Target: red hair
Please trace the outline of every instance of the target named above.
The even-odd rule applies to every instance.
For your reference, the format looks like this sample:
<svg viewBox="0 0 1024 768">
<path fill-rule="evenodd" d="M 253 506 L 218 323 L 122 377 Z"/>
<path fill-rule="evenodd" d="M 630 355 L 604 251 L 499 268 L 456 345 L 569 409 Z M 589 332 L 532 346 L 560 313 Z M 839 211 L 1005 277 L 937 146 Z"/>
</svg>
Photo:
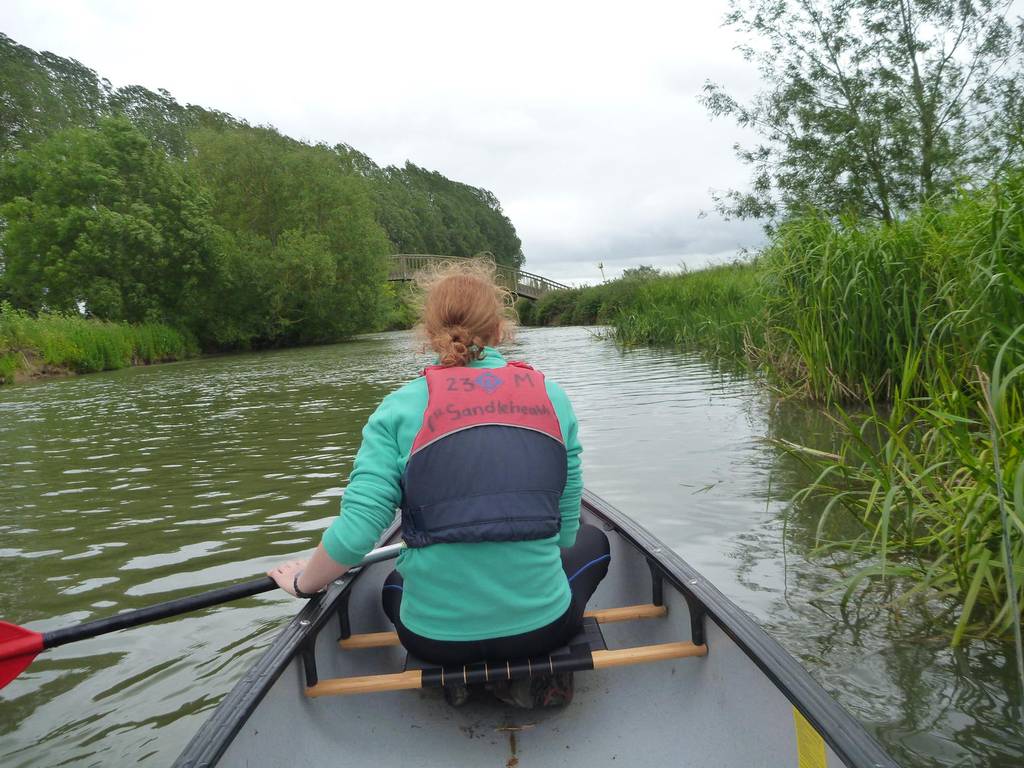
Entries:
<svg viewBox="0 0 1024 768">
<path fill-rule="evenodd" d="M 441 365 L 448 367 L 466 365 L 469 361 L 482 358 L 484 347 L 499 344 L 511 337 L 514 326 L 514 313 L 511 292 L 498 283 L 494 263 L 481 259 L 467 259 L 445 263 L 429 273 L 420 277 L 418 281 L 424 292 L 418 331 L 428 346 L 438 354 Z"/>
</svg>

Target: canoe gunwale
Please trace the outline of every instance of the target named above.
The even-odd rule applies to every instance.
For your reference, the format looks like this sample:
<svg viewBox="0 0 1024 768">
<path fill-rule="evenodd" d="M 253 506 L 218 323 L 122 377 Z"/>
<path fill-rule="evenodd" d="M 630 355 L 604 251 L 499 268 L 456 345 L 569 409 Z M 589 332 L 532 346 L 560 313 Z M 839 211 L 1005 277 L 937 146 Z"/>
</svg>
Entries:
<svg viewBox="0 0 1024 768">
<path fill-rule="evenodd" d="M 639 524 L 593 493 L 584 489 L 582 502 L 584 507 L 614 526 L 615 530 L 648 558 L 657 562 L 662 575 L 691 605 L 700 604 L 707 616 L 741 649 L 818 732 L 841 760 L 852 768 L 899 768 L 897 763 L 848 711 L 841 706 L 786 650 L 742 610 L 677 554 Z M 714 654 L 714 645 L 709 645 L 707 653 Z"/>
<path fill-rule="evenodd" d="M 701 618 L 694 619 L 696 609 L 716 624 L 762 672 L 818 732 L 837 756 L 850 768 L 899 768 L 897 764 L 851 714 L 836 702 L 792 656 L 741 609 L 649 531 L 585 488 L 581 505 L 604 521 L 647 559 L 652 571 L 653 600 L 658 604 L 661 588 L 655 572 L 670 583 L 690 605 L 694 643 L 704 631 Z M 354 569 L 332 584 L 319 600 L 311 600 L 295 616 L 216 707 L 175 761 L 174 768 L 206 768 L 217 764 L 247 720 L 292 660 L 299 655 L 306 640 L 314 639 L 327 622 L 335 618 L 342 599 L 362 570 Z M 377 546 L 390 542 L 400 530 L 397 519 L 383 534 Z M 713 644 L 707 651 L 714 654 Z"/>
<path fill-rule="evenodd" d="M 275 638 L 271 644 L 220 702 L 175 761 L 174 768 L 203 768 L 216 765 L 235 737 L 266 694 L 291 662 L 300 652 L 305 641 L 313 639 L 328 622 L 336 617 L 339 601 L 361 572 L 361 568 L 354 568 L 332 583 L 320 598 L 309 601 Z M 378 546 L 390 541 L 398 532 L 400 524 L 397 520 L 381 536 Z"/>
</svg>

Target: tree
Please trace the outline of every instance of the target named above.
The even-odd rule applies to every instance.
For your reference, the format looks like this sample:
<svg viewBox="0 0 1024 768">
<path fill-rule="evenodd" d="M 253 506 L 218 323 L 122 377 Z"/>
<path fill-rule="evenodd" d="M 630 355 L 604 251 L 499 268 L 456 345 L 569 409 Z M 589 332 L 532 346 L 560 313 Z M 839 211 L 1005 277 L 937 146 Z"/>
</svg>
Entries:
<svg viewBox="0 0 1024 768">
<path fill-rule="evenodd" d="M 172 156 L 183 160 L 189 153 L 187 132 L 200 127 L 222 127 L 241 124 L 230 115 L 192 105 L 182 106 L 164 88 L 154 92 L 136 84 L 112 90 L 110 83 L 77 61 L 46 52 L 39 53 L 19 44 L 0 32 L 0 154 L 8 154 L 28 147 L 56 131 L 71 127 L 95 127 L 102 117 L 124 116 L 152 142 Z"/>
<path fill-rule="evenodd" d="M 661 276 L 661 271 L 650 265 L 641 265 L 624 269 L 621 278 L 622 280 L 643 281 L 647 281 Z"/>
<path fill-rule="evenodd" d="M 737 156 L 753 170 L 750 190 L 715 193 L 718 209 L 728 216 L 762 218 L 771 222 L 809 206 L 890 221 L 927 199 L 949 193 L 958 186 L 987 179 L 1024 156 L 1024 78 L 1024 25 L 1009 23 L 1010 0 L 732 0 L 726 23 L 752 38 L 738 47 L 746 58 L 757 63 L 766 87 L 749 103 L 743 105 L 717 84 L 706 82 L 701 100 L 713 116 L 728 116 L 761 134 L 762 142 L 752 147 L 736 146 Z"/>
<path fill-rule="evenodd" d="M 105 80 L 101 81 L 94 72 L 73 59 L 66 59 L 47 52 L 39 53 L 18 44 L 0 32 L 0 154 L 23 149 L 44 138 L 53 131 L 75 126 L 93 126 L 103 109 L 110 85 Z"/>
<path fill-rule="evenodd" d="M 124 116 L 154 144 L 164 149 L 168 155 L 180 159 L 187 158 L 190 149 L 187 138 L 188 131 L 197 127 L 195 109 L 183 107 L 164 88 L 155 93 L 139 85 L 130 85 L 115 90 L 110 94 L 107 107 L 112 113 Z"/>
<path fill-rule="evenodd" d="M 209 278 L 215 244 L 208 200 L 186 168 L 170 160 L 124 119 L 102 118 L 96 129 L 72 128 L 57 132 L 4 162 L 0 169 L 0 278 L 3 291 L 17 308 L 83 313 L 103 319 L 136 322 L 155 320 L 187 325 L 200 285 Z"/>
<path fill-rule="evenodd" d="M 294 141 L 268 128 L 236 127 L 204 129 L 190 135 L 196 153 L 191 163 L 211 191 L 217 223 L 234 238 L 235 246 L 227 249 L 221 265 L 224 284 L 235 288 L 224 292 L 208 324 L 219 345 L 288 344 L 335 341 L 370 328 L 386 313 L 385 277 L 388 240 L 376 221 L 366 181 L 348 171 L 331 148 Z M 245 324 L 215 316 L 224 312 L 249 319 Z"/>
<path fill-rule="evenodd" d="M 487 190 L 470 186 L 449 179 L 437 172 L 430 171 L 407 162 L 403 168 L 389 166 L 373 177 L 377 183 L 376 194 L 378 219 L 398 252 L 469 256 L 481 251 L 490 251 L 498 264 L 512 268 L 520 268 L 524 260 L 520 241 L 511 222 L 504 213 L 495 195 Z"/>
<path fill-rule="evenodd" d="M 30 310 L 80 311 L 106 319 L 163 319 L 193 330 L 205 348 L 232 348 L 338 340 L 377 326 L 395 303 L 385 289 L 386 253 L 396 250 L 468 256 L 486 249 L 503 265 L 518 266 L 523 259 L 520 241 L 494 194 L 414 166 L 380 168 L 366 155 L 343 143 L 332 147 L 293 140 L 270 128 L 254 128 L 228 114 L 177 102 L 169 92 L 132 85 L 116 89 L 83 64 L 48 53 L 37 53 L 0 34 L 0 299 Z"/>
</svg>

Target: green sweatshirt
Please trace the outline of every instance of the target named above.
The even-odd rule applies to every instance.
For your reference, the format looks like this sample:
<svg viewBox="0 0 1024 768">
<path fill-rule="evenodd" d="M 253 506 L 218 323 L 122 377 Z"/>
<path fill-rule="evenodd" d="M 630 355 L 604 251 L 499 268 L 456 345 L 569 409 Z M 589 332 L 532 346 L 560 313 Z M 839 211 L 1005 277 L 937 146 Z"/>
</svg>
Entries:
<svg viewBox="0 0 1024 768">
<path fill-rule="evenodd" d="M 558 385 L 545 378 L 548 395 L 555 409 L 567 450 L 567 482 L 560 501 L 561 527 L 559 536 L 533 541 L 439 544 L 403 551 L 396 564 L 405 581 L 400 618 L 407 628 L 418 635 L 438 640 L 465 641 L 514 635 L 540 628 L 561 616 L 570 604 L 570 589 L 560 561 L 560 547 L 573 546 L 579 526 L 579 510 L 583 487 L 577 422 L 568 398 Z M 421 376 L 387 396 L 367 422 L 342 504 L 341 514 L 324 534 L 323 544 L 330 557 L 344 565 L 358 563 L 373 547 L 401 504 L 400 480 L 429 400 L 426 379 Z M 501 368 L 507 363 L 498 351 L 487 346 L 483 359 L 468 364 L 476 368 Z"/>
</svg>

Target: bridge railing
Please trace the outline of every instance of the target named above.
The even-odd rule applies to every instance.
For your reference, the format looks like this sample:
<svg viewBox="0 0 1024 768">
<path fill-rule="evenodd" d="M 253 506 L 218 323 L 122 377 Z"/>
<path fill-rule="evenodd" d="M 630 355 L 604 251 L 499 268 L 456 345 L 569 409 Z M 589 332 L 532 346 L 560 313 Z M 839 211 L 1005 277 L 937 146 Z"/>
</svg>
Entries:
<svg viewBox="0 0 1024 768">
<path fill-rule="evenodd" d="M 522 290 L 517 290 L 517 293 L 531 292 L 539 295 L 554 290 L 568 290 L 569 286 L 550 280 L 542 276 L 521 270 L 514 270 L 517 287 Z"/>
<path fill-rule="evenodd" d="M 496 274 L 500 283 L 518 296 L 535 299 L 550 291 L 567 289 L 570 287 L 533 273 L 496 265 Z M 389 280 L 396 281 L 407 281 L 415 279 L 417 274 L 434 266 L 446 262 L 457 261 L 465 257 L 455 257 L 425 254 L 395 254 L 390 257 L 391 261 Z"/>
<path fill-rule="evenodd" d="M 397 254 L 390 256 L 391 264 L 389 276 L 389 280 L 413 280 L 418 273 L 428 269 L 435 264 L 444 261 L 444 257 L 420 254 Z"/>
</svg>

